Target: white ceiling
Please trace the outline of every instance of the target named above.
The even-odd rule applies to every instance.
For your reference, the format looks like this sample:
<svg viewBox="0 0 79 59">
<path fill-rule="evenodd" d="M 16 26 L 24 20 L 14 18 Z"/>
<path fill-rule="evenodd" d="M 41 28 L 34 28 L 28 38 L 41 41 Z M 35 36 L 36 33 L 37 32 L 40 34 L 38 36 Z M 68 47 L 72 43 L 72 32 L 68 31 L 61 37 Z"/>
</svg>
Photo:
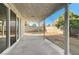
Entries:
<svg viewBox="0 0 79 59">
<path fill-rule="evenodd" d="M 15 3 L 13 4 L 21 14 L 23 17 L 28 18 L 36 18 L 37 20 L 41 20 L 49 16 L 58 10 L 65 6 L 65 4 L 63 3 Z"/>
</svg>

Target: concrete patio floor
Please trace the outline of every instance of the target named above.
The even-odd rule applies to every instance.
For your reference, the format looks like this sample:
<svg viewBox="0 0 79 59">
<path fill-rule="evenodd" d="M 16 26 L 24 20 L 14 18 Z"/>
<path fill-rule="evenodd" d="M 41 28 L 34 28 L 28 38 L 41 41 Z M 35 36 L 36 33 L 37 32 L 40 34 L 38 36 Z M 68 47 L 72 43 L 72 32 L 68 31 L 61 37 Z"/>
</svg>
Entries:
<svg viewBox="0 0 79 59">
<path fill-rule="evenodd" d="M 45 38 L 41 35 L 42 36 L 38 35 L 34 35 L 30 34 L 32 35 L 27 35 L 25 34 L 13 47 L 9 49 L 10 50 L 2 54 L 7 55 L 63 55 L 64 53 L 63 49 L 62 49 L 49 41 L 47 39 L 43 39 Z"/>
</svg>

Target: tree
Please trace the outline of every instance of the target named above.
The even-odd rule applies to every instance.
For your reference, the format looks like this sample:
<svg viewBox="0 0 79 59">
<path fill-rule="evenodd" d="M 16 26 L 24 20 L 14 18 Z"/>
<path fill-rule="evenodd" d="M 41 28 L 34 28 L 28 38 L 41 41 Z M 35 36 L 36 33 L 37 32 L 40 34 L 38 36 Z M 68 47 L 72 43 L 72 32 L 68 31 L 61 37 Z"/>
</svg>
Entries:
<svg viewBox="0 0 79 59">
<path fill-rule="evenodd" d="M 70 30 L 70 35 L 72 35 L 79 34 L 79 16 L 69 11 L 69 18 L 70 24 L 69 22 Z M 56 23 L 55 22 L 55 26 L 58 28 L 61 28 L 62 27 L 63 29 L 64 25 L 64 14 L 62 14 L 58 19 Z M 73 31 L 72 32 L 72 30 L 73 30 Z M 73 32 L 74 32 L 74 33 L 73 34 Z"/>
<path fill-rule="evenodd" d="M 63 27 L 64 23 L 64 18 L 63 13 L 58 19 L 55 24 L 56 27 L 58 28 Z"/>
</svg>

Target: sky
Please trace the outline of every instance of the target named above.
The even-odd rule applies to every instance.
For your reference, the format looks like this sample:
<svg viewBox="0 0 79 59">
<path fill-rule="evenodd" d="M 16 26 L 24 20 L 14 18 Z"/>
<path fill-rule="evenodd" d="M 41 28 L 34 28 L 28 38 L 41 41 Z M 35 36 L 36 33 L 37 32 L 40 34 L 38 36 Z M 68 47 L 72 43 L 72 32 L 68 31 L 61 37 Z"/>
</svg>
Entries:
<svg viewBox="0 0 79 59">
<path fill-rule="evenodd" d="M 58 20 L 56 19 L 64 13 L 64 8 L 63 8 L 61 9 L 55 13 L 45 19 L 45 23 L 46 25 L 54 23 L 55 20 Z M 68 8 L 69 8 L 70 11 L 77 15 L 79 15 L 79 4 L 77 3 L 73 3 L 71 4 L 70 4 Z"/>
</svg>

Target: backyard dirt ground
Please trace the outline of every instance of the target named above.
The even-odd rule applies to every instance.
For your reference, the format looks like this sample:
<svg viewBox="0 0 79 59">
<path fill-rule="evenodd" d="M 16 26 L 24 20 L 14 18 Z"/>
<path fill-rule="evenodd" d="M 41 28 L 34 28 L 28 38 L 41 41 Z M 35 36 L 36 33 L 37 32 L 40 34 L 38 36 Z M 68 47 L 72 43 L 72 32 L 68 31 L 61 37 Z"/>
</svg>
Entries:
<svg viewBox="0 0 79 59">
<path fill-rule="evenodd" d="M 47 31 L 45 33 L 46 38 L 57 45 L 64 49 L 64 35 L 63 30 L 62 32 L 59 28 L 58 30 L 55 26 L 53 27 L 47 27 Z M 70 37 L 70 53 L 73 54 L 78 54 L 79 56 L 79 38 Z"/>
</svg>

